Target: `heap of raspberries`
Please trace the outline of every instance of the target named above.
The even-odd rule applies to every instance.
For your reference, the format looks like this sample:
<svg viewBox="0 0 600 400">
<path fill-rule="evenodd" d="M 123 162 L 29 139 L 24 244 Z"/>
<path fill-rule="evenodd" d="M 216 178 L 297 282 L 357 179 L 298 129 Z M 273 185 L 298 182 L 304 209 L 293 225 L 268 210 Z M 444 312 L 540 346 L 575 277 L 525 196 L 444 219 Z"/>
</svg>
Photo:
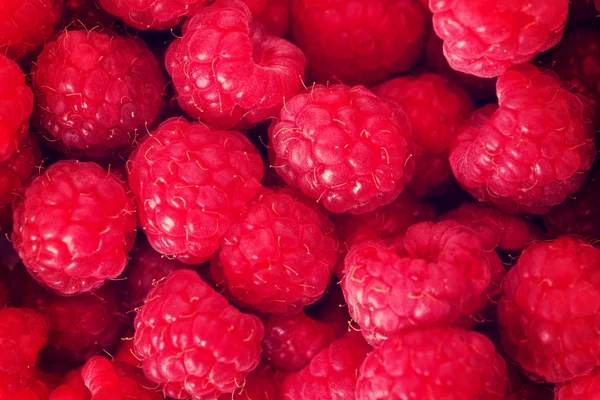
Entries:
<svg viewBox="0 0 600 400">
<path fill-rule="evenodd" d="M 600 162 L 596 162 L 600 136 L 600 0 L 0 0 L 0 400 L 600 400 Z"/>
</svg>

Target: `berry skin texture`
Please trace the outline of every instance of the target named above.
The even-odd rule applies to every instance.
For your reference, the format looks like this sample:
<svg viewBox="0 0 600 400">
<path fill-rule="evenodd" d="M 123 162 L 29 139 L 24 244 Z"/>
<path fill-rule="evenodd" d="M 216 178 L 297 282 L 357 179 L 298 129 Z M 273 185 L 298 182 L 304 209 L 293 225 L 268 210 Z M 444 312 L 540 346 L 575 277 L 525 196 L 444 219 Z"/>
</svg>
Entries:
<svg viewBox="0 0 600 400">
<path fill-rule="evenodd" d="M 433 328 L 424 330 L 417 330 L 391 338 L 367 356 L 360 368 L 356 392 L 356 400 L 394 400 L 409 399 L 432 400 L 503 400 L 509 387 L 505 363 L 488 338 L 479 333 L 455 328 Z"/>
<path fill-rule="evenodd" d="M 555 400 L 597 400 L 600 393 L 600 372 L 597 371 L 596 373 L 579 377 L 566 384 L 557 386 L 555 396 Z"/>
<path fill-rule="evenodd" d="M 433 25 L 435 32 L 444 42 L 444 54 L 451 67 L 458 71 L 486 78 L 497 76 L 512 66 L 529 62 L 538 54 L 555 46 L 561 40 L 566 22 L 569 0 L 549 0 L 533 4 L 524 0 L 501 2 L 494 0 L 481 0 L 475 4 L 469 0 L 430 0 L 430 9 L 433 13 Z"/>
<path fill-rule="evenodd" d="M 381 97 L 397 103 L 406 113 L 410 121 L 418 146 L 415 162 L 415 173 L 409 187 L 414 188 L 413 192 L 424 195 L 430 190 L 443 185 L 452 179 L 452 175 L 447 153 L 457 131 L 470 116 L 473 110 L 473 103 L 465 90 L 440 75 L 431 73 L 425 73 L 415 76 L 405 76 L 386 81 L 372 90 Z M 427 172 L 433 169 L 435 173 Z"/>
<path fill-rule="evenodd" d="M 186 264 L 199 264 L 208 260 L 218 250 L 221 240 L 231 225 L 248 208 L 248 202 L 263 189 L 260 183 L 265 169 L 258 151 L 244 135 L 231 131 L 214 131 L 200 123 L 191 123 L 182 118 L 171 118 L 161 124 L 128 160 L 129 184 L 136 198 L 140 224 L 153 248 L 162 254 L 175 257 Z"/>
<path fill-rule="evenodd" d="M 524 250 L 516 265 L 507 273 L 503 286 L 504 296 L 500 298 L 498 305 L 498 320 L 502 337 L 502 345 L 507 354 L 518 363 L 527 375 L 538 381 L 563 382 L 591 372 L 595 367 L 600 366 L 600 335 L 595 327 L 600 313 L 600 286 L 597 278 L 600 274 L 600 251 L 581 239 L 573 236 L 563 236 L 551 242 L 536 242 Z"/>
<path fill-rule="evenodd" d="M 483 299 L 491 281 L 491 267 L 481 242 L 473 230 L 452 221 L 438 223 L 424 222 L 411 226 L 404 237 L 397 242 L 395 248 L 376 241 L 368 241 L 353 247 L 345 258 L 346 274 L 341 283 L 351 318 L 357 322 L 367 342 L 373 346 L 378 346 L 390 337 L 410 329 L 463 323 L 465 319 L 485 306 Z"/>
<path fill-rule="evenodd" d="M 33 123 L 42 130 L 47 141 L 69 154 L 80 156 L 103 157 L 117 149 L 129 150 L 138 136 L 144 133 L 157 117 L 162 103 L 165 80 L 160 70 L 156 59 L 141 40 L 124 36 L 119 36 L 109 31 L 66 30 L 54 41 L 47 44 L 32 69 L 32 80 L 38 106 L 34 112 Z"/>
<path fill-rule="evenodd" d="M 73 161 L 61 161 L 54 164 L 22 190 L 13 205 L 14 227 L 12 238 L 15 248 L 29 272 L 41 285 L 46 286 L 63 295 L 70 296 L 97 289 L 107 280 L 119 276 L 127 264 L 129 252 L 133 246 L 136 234 L 136 220 L 134 203 L 124 182 L 94 163 Z"/>
<path fill-rule="evenodd" d="M 359 333 L 355 332 L 349 332 L 343 337 L 336 340 L 314 357 L 309 364 L 299 371 L 288 375 L 280 385 L 280 394 L 282 399 L 299 400 L 355 400 L 354 396 L 357 377 L 357 371 L 371 347 L 367 345 Z"/>
<path fill-rule="evenodd" d="M 0 227 L 8 225 L 12 223 L 13 217 L 12 204 L 15 195 L 19 190 L 25 181 L 36 172 L 36 167 L 41 166 L 41 154 L 37 137 L 33 134 L 28 134 L 21 142 L 16 150 L 10 158 L 0 163 Z"/>
<path fill-rule="evenodd" d="M 99 0 L 100 6 L 109 13 L 122 19 L 127 24 L 139 30 L 164 30 L 175 27 L 184 17 L 192 15 L 204 8 L 207 2 L 206 0 L 159 0 L 150 2 L 146 1 L 126 0 Z"/>
<path fill-rule="evenodd" d="M 542 70 L 530 64 L 525 64 L 508 70 L 499 77 L 497 82 L 498 108 L 490 105 L 476 111 L 472 117 L 458 134 L 450 152 L 450 163 L 455 176 L 461 185 L 478 200 L 491 202 L 507 213 L 529 212 L 535 214 L 544 214 L 580 188 L 596 156 L 594 141 L 595 132 L 592 122 L 593 117 L 589 102 L 581 95 L 572 93 L 561 87 L 561 82 L 553 72 Z"/>
<path fill-rule="evenodd" d="M 326 209 L 334 213 L 349 212 L 355 214 L 365 213 L 392 202 L 400 195 L 406 183 L 410 181 L 414 167 L 413 155 L 415 150 L 414 138 L 408 117 L 399 107 L 374 95 L 371 91 L 359 86 L 353 88 L 342 85 L 329 86 L 315 85 L 308 90 L 290 99 L 278 118 L 273 121 L 269 129 L 272 165 L 289 186 L 298 187 L 306 195 L 323 203 Z"/>
<path fill-rule="evenodd" d="M 165 57 L 166 67 L 178 94 L 179 105 L 191 117 L 202 120 L 219 129 L 245 128 L 274 116 L 282 107 L 285 101 L 300 91 L 306 62 L 302 51 L 286 40 L 267 34 L 262 25 L 254 22 L 251 12 L 241 0 L 217 0 L 215 3 L 199 12 L 184 25 L 183 37 L 174 41 L 168 49 Z"/>
<path fill-rule="evenodd" d="M 48 400 L 91 400 L 91 394 L 87 388 L 81 376 L 81 371 L 77 369 L 68 372 L 57 387 L 51 390 L 49 394 Z"/>
<path fill-rule="evenodd" d="M 0 46 L 4 49 L 2 53 L 13 59 L 18 59 L 42 45 L 46 39 L 50 37 L 54 32 L 54 26 L 60 19 L 63 6 L 63 0 L 4 0 L 0 8 Z"/>
<path fill-rule="evenodd" d="M 276 193 L 266 188 L 252 203 L 246 213 L 233 223 L 221 243 L 221 250 L 216 261 L 211 262 L 211 275 L 216 282 L 222 284 L 233 299 L 243 305 L 264 313 L 298 313 L 304 306 L 314 303 L 322 296 L 330 280 L 337 257 L 336 242 L 333 237 L 333 224 L 323 215 L 286 193 Z"/>
<path fill-rule="evenodd" d="M 25 84 L 25 75 L 16 62 L 0 54 L 0 162 L 4 161 L 10 158 L 26 135 L 28 130 L 29 125 L 28 120 L 32 112 L 34 100 L 32 90 Z"/>
<path fill-rule="evenodd" d="M 285 37 L 289 30 L 291 14 L 291 0 L 243 0 L 251 11 L 254 18 L 263 24 L 268 34 L 281 37 Z"/>
<path fill-rule="evenodd" d="M 264 327 L 257 317 L 239 311 L 228 303 L 226 299 L 215 291 L 194 272 L 189 270 L 180 270 L 174 272 L 151 291 L 145 304 L 137 314 L 135 321 L 134 349 L 142 363 L 144 373 L 149 380 L 161 385 L 165 396 L 181 399 L 191 398 L 201 400 L 213 399 L 221 394 L 236 390 L 247 374 L 259 364 L 261 353 L 260 343 L 264 334 Z"/>
<path fill-rule="evenodd" d="M 335 339 L 335 333 L 332 327 L 324 322 L 320 322 L 309 317 L 303 312 L 290 315 L 271 315 L 267 317 L 265 324 L 265 337 L 262 343 L 264 352 L 262 357 L 279 370 L 286 371 L 297 371 L 309 363 L 312 358 Z"/>
<path fill-rule="evenodd" d="M 338 82 L 351 86 L 358 85 L 369 85 L 382 81 L 388 77 L 406 71 L 418 59 L 422 52 L 426 30 L 426 14 L 418 0 L 360 0 L 351 2 L 335 0 L 316 1 L 306 0 L 292 0 L 292 29 L 294 38 L 307 57 L 308 61 L 307 74 L 311 83 L 314 79 L 317 83 Z"/>
<path fill-rule="evenodd" d="M 260 364 L 257 368 L 250 372 L 246 377 L 243 384 L 232 393 L 222 394 L 217 400 L 276 400 L 281 398 L 278 395 L 278 384 L 281 379 L 281 374 L 268 365 Z"/>
</svg>

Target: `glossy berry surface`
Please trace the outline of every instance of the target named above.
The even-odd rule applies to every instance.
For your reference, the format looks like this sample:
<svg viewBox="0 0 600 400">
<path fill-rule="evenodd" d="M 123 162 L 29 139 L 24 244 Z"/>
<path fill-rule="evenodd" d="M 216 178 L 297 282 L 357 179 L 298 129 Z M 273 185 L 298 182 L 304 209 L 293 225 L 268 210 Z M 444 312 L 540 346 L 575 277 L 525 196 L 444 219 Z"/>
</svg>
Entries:
<svg viewBox="0 0 600 400">
<path fill-rule="evenodd" d="M 137 29 L 144 30 L 152 29 L 155 30 L 163 30 L 172 28 L 178 24 L 183 18 L 194 14 L 201 10 L 206 4 L 207 0 L 168 0 L 146 1 L 124 0 L 99 0 L 100 6 L 109 13 L 122 19 L 129 25 Z"/>
<path fill-rule="evenodd" d="M 292 0 L 243 0 L 252 13 L 254 19 L 262 23 L 269 34 L 281 37 L 285 37 L 288 32 L 290 27 L 291 11 L 291 6 Z"/>
</svg>

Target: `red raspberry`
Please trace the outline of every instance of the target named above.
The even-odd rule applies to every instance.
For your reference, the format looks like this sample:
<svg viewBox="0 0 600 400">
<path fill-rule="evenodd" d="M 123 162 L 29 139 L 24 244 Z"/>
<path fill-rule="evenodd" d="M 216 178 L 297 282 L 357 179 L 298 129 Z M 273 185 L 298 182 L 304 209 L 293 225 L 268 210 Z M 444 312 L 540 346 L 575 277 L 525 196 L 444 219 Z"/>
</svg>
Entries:
<svg viewBox="0 0 600 400">
<path fill-rule="evenodd" d="M 386 246 L 380 242 L 370 241 L 354 246 L 346 257 L 346 274 L 341 283 L 351 316 L 358 324 L 367 341 L 374 346 L 378 346 L 389 337 L 412 328 L 452 324 L 483 308 L 482 298 L 491 281 L 491 266 L 480 241 L 474 231 L 453 221 L 446 221 L 438 223 L 424 222 L 411 226 L 395 248 Z"/>
<path fill-rule="evenodd" d="M 516 265 L 508 272 L 503 285 L 504 296 L 498 302 L 498 315 L 504 350 L 530 375 L 537 379 L 552 382 L 563 382 L 588 373 L 600 364 L 600 334 L 596 328 L 598 318 L 600 314 L 600 286 L 597 281 L 600 274 L 600 251 L 581 239 L 570 236 L 563 236 L 552 242 L 537 242 L 532 244 L 523 252 Z"/>
<path fill-rule="evenodd" d="M 261 364 L 257 368 L 250 372 L 241 385 L 232 393 L 223 394 L 217 399 L 222 400 L 276 400 L 281 398 L 278 395 L 278 382 L 281 378 L 274 369 L 269 366 Z"/>
<path fill-rule="evenodd" d="M 321 1 L 301 0 L 292 0 L 293 34 L 296 41 L 308 58 L 308 74 L 311 79 L 323 84 L 331 80 L 349 85 L 372 84 L 409 69 L 422 53 L 426 29 L 426 15 L 418 0 L 363 0 L 353 1 L 325 0 Z"/>
<path fill-rule="evenodd" d="M 323 215 L 286 193 L 276 193 L 267 189 L 254 200 L 249 208 L 230 228 L 221 243 L 221 250 L 217 258 L 211 264 L 211 274 L 217 283 L 222 283 L 235 301 L 265 313 L 289 313 L 298 312 L 305 306 L 313 303 L 322 296 L 330 280 L 337 255 L 336 242 L 331 236 L 333 232 L 333 224 Z"/>
<path fill-rule="evenodd" d="M 466 122 L 473 110 L 473 104 L 467 92 L 463 89 L 440 75 L 429 73 L 425 73 L 415 76 L 404 76 L 387 81 L 373 89 L 375 94 L 399 104 L 406 113 L 410 121 L 418 146 L 415 162 L 415 174 L 409 185 L 418 195 L 425 195 L 430 190 L 445 184 L 452 176 L 447 153 L 458 129 Z M 434 169 L 434 173 L 429 172 Z"/>
<path fill-rule="evenodd" d="M 312 358 L 335 339 L 335 333 L 331 326 L 308 317 L 303 311 L 292 315 L 272 315 L 267 318 L 265 324 L 265 337 L 262 343 L 264 351 L 263 357 L 279 370 L 290 371 L 296 371 L 308 364 Z"/>
<path fill-rule="evenodd" d="M 44 135 L 50 143 L 60 140 L 56 145 L 68 153 L 93 157 L 104 157 L 113 150 L 126 146 L 132 146 L 137 136 L 145 133 L 158 115 L 165 84 L 164 78 L 159 69 L 156 59 L 141 40 L 117 35 L 109 31 L 80 31 L 70 30 L 65 32 L 54 41 L 47 44 L 32 69 L 32 79 L 38 105 L 34 114 L 34 123 L 45 131 Z"/>
<path fill-rule="evenodd" d="M 81 370 L 72 370 L 67 373 L 60 384 L 50 392 L 48 400 L 91 400 L 91 394 L 87 388 L 81 376 Z"/>
<path fill-rule="evenodd" d="M 22 57 L 44 43 L 44 41 L 54 33 L 54 26 L 60 19 L 63 6 L 63 0 L 3 0 L 0 6 L 0 46 L 6 49 L 2 52 L 12 59 L 17 59 Z M 0 82 L 12 82 L 1 79 Z"/>
<path fill-rule="evenodd" d="M 596 156 L 591 108 L 584 97 L 561 88 L 561 82 L 552 71 L 543 71 L 532 65 L 528 64 L 509 69 L 499 77 L 497 84 L 499 108 L 488 106 L 475 112 L 472 118 L 458 134 L 450 154 L 450 164 L 459 182 L 477 199 L 491 202 L 510 213 L 526 211 L 537 214 L 547 213 L 551 207 L 559 204 L 580 188 Z"/>
<path fill-rule="evenodd" d="M 0 163 L 0 227 L 8 225 L 12 222 L 13 217 L 12 204 L 15 195 L 27 179 L 36 172 L 36 167 L 40 166 L 41 162 L 41 154 L 36 135 L 28 134 L 20 143 L 17 151 L 13 153 L 11 157 Z"/>
<path fill-rule="evenodd" d="M 356 214 L 372 211 L 378 207 L 393 202 L 403 190 L 406 183 L 410 180 L 414 166 L 414 147 L 412 131 L 408 118 L 401 109 L 360 86 L 352 88 L 343 85 L 325 86 L 317 85 L 288 101 L 279 118 L 274 120 L 269 129 L 270 142 L 274 167 L 288 185 L 299 188 L 309 197 L 321 201 L 328 210 L 335 213 L 350 212 Z"/>
<path fill-rule="evenodd" d="M 105 358 L 96 356 L 91 358 L 86 362 L 81 371 L 82 378 L 86 386 L 91 392 L 91 400 L 100 400 L 104 399 L 119 400 L 159 400 L 164 398 L 161 394 L 153 390 L 149 383 L 144 376 L 139 373 L 126 363 L 112 362 Z"/>
<path fill-rule="evenodd" d="M 440 399 L 455 400 L 464 399 L 493 400 L 503 400 L 509 387 L 505 363 L 488 338 L 477 332 L 469 332 L 455 328 L 433 328 L 413 331 L 390 339 L 366 357 L 360 368 L 356 392 L 356 400 Z"/>
<path fill-rule="evenodd" d="M 38 353 L 46 344 L 48 331 L 48 323 L 44 317 L 36 311 L 25 308 L 2 308 L 0 312 L 0 398 L 5 399 L 19 391 L 29 386 L 34 379 L 36 362 Z M 15 400 L 28 399 L 25 396 L 21 397 L 15 396 Z"/>
<path fill-rule="evenodd" d="M 257 150 L 246 137 L 237 132 L 214 131 L 200 123 L 191 123 L 182 118 L 172 118 L 162 123 L 131 157 L 128 163 L 129 183 L 138 203 L 138 217 L 151 245 L 162 254 L 173 256 L 188 264 L 198 264 L 206 261 L 218 250 L 221 239 L 233 222 L 246 210 L 248 201 L 260 192 L 264 166 Z"/>
<path fill-rule="evenodd" d="M 127 264 L 129 252 L 133 245 L 136 233 L 135 207 L 125 184 L 115 176 L 95 164 L 75 161 L 60 161 L 49 168 L 21 191 L 14 204 L 14 230 L 12 236 L 15 247 L 28 270 L 37 281 L 63 295 L 74 295 L 99 288 L 106 280 L 118 277 Z"/>
<path fill-rule="evenodd" d="M 29 125 L 28 120 L 32 112 L 33 106 L 33 94 L 31 90 L 25 83 L 25 76 L 18 64 L 2 55 L 0 55 L 0 162 L 4 161 L 11 157 L 27 133 Z M 3 14 L 0 8 L 0 16 Z"/>
<path fill-rule="evenodd" d="M 281 37 L 285 37 L 289 29 L 291 13 L 291 0 L 243 0 L 251 11 L 255 19 L 263 24 L 266 30 L 269 34 Z"/>
<path fill-rule="evenodd" d="M 176 26 L 184 17 L 192 15 L 196 13 L 206 6 L 207 0 L 156 0 L 150 1 L 128 0 L 99 0 L 100 6 L 109 13 L 123 19 L 124 22 L 137 29 L 144 30 L 152 29 L 155 30 L 165 30 Z"/>
<path fill-rule="evenodd" d="M 140 361 L 136 358 L 134 348 L 134 343 L 132 337 L 122 338 L 121 344 L 114 355 L 114 361 L 125 363 L 129 364 L 135 368 L 141 368 L 142 366 Z M 131 335 L 127 336 L 133 336 L 133 331 L 131 331 Z"/>
<path fill-rule="evenodd" d="M 358 368 L 371 348 L 364 341 L 360 334 L 356 332 L 349 332 L 343 337 L 333 342 L 312 359 L 310 363 L 301 370 L 287 376 L 281 386 L 281 399 L 306 400 L 349 400 L 354 399 Z"/>
<path fill-rule="evenodd" d="M 556 389 L 555 400 L 597 400 L 600 393 L 600 370 L 595 373 L 579 377 L 566 384 L 558 386 Z"/>
<path fill-rule="evenodd" d="M 185 24 L 182 37 L 173 42 L 166 53 L 166 66 L 178 94 L 178 100 L 182 109 L 193 118 L 200 119 L 217 128 L 227 129 L 252 125 L 274 116 L 281 108 L 286 98 L 290 98 L 300 91 L 306 60 L 300 49 L 286 40 L 267 34 L 261 24 L 254 22 L 250 10 L 241 0 L 218 0 L 212 5 L 202 10 Z"/>
<path fill-rule="evenodd" d="M 62 20 L 63 18 L 62 24 L 66 27 L 74 28 L 78 29 L 83 27 L 87 29 L 100 28 L 110 28 L 115 26 L 117 22 L 117 18 L 105 12 L 96 2 L 96 0 L 65 0 L 65 5 Z"/>
<path fill-rule="evenodd" d="M 444 42 L 444 54 L 451 67 L 459 71 L 482 77 L 492 77 L 500 75 L 511 66 L 529 62 L 538 54 L 555 46 L 562 37 L 567 17 L 569 0 L 548 0 L 536 3 L 523 0 L 507 2 L 498 2 L 494 0 L 480 0 L 474 3 L 470 0 L 430 0 L 430 8 L 433 13 L 433 25 L 436 33 Z"/>
<path fill-rule="evenodd" d="M 242 313 L 227 303 L 226 299 L 211 288 L 194 272 L 189 270 L 180 270 L 174 272 L 150 292 L 147 300 L 136 316 L 134 344 L 135 350 L 142 362 L 145 375 L 152 381 L 161 385 L 165 396 L 181 399 L 212 399 L 223 393 L 234 391 L 248 373 L 259 364 L 261 353 L 260 343 L 265 330 L 257 317 Z"/>
</svg>

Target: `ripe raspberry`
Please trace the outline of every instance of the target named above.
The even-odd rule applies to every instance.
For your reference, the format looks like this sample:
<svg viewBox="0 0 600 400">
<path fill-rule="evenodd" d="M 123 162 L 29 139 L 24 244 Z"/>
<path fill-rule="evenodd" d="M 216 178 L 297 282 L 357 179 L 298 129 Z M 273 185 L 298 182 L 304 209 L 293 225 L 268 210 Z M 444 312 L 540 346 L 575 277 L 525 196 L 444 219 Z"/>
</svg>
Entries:
<svg viewBox="0 0 600 400">
<path fill-rule="evenodd" d="M 93 157 L 104 157 L 112 151 L 125 146 L 132 146 L 137 136 L 144 133 L 159 114 L 165 82 L 156 60 L 141 40 L 117 35 L 109 31 L 80 31 L 70 30 L 65 32 L 54 41 L 47 44 L 32 69 L 32 80 L 38 106 L 34 113 L 34 123 L 43 130 L 47 140 L 57 146 L 68 153 Z"/>
<path fill-rule="evenodd" d="M 478 200 L 488 201 L 511 213 L 526 211 L 537 214 L 547 213 L 551 207 L 559 204 L 580 188 L 596 156 L 591 108 L 584 97 L 561 88 L 561 82 L 552 71 L 543 71 L 532 65 L 528 64 L 509 69 L 499 77 L 497 84 L 499 108 L 488 106 L 475 112 L 472 118 L 458 134 L 450 154 L 450 164 L 459 182 Z"/>
<path fill-rule="evenodd" d="M 444 54 L 452 69 L 482 77 L 492 77 L 500 75 L 511 66 L 529 62 L 538 54 L 555 46 L 562 37 L 567 17 L 569 0 L 549 0 L 533 4 L 529 1 L 519 0 L 507 3 L 494 0 L 481 0 L 474 3 L 469 0 L 430 0 L 430 8 L 433 13 L 433 24 L 435 32 L 444 42 Z"/>
<path fill-rule="evenodd" d="M 349 332 L 343 337 L 333 342 L 312 359 L 310 363 L 301 370 L 287 376 L 281 386 L 281 398 L 297 400 L 349 400 L 354 399 L 358 368 L 371 348 L 364 341 L 360 334 L 356 332 Z"/>
<path fill-rule="evenodd" d="M 300 90 L 306 62 L 301 50 L 286 40 L 267 34 L 261 24 L 254 22 L 250 10 L 241 0 L 218 0 L 212 5 L 202 10 L 185 24 L 182 38 L 175 40 L 166 52 L 166 67 L 173 80 L 181 108 L 193 118 L 200 119 L 217 128 L 225 129 L 246 127 L 268 119 L 280 110 L 286 98 L 291 98 Z"/>
<path fill-rule="evenodd" d="M 133 330 L 123 338 L 114 356 L 114 361 L 128 364 L 138 369 L 142 367 L 141 362 L 136 358 L 134 348 L 134 343 L 132 339 L 133 335 Z"/>
<path fill-rule="evenodd" d="M 415 162 L 415 174 L 408 187 L 413 188 L 420 195 L 425 195 L 430 190 L 445 184 L 452 176 L 447 153 L 458 129 L 466 122 L 473 110 L 473 104 L 467 92 L 457 85 L 437 74 L 429 73 L 425 73 L 415 76 L 404 76 L 387 81 L 373 89 L 374 93 L 384 98 L 399 104 L 406 113 L 410 121 L 418 145 Z M 436 173 L 429 173 L 433 169 Z"/>
<path fill-rule="evenodd" d="M 31 90 L 25 83 L 25 75 L 18 65 L 13 61 L 0 54 L 0 162 L 4 161 L 11 157 L 27 133 L 28 127 L 28 120 L 32 112 L 33 106 L 33 94 Z M 0 16 L 2 12 L 0 9 Z"/>
<path fill-rule="evenodd" d="M 311 79 L 323 84 L 330 80 L 350 85 L 366 85 L 379 82 L 390 76 L 408 70 L 422 53 L 426 29 L 426 14 L 418 0 L 360 0 L 351 2 L 335 0 L 312 1 L 308 0 L 292 0 L 292 25 L 293 35 L 300 48 L 305 52 L 308 60 L 308 74 Z"/>
<path fill-rule="evenodd" d="M 69 371 L 57 385 L 57 386 L 50 391 L 48 400 L 91 400 L 91 394 L 87 388 L 81 376 L 81 371 L 78 369 Z"/>
<path fill-rule="evenodd" d="M 2 53 L 13 59 L 17 59 L 22 57 L 44 43 L 44 41 L 54 33 L 54 27 L 60 18 L 63 6 L 63 0 L 3 0 L 0 6 L 0 47 L 5 48 Z M 2 79 L 1 82 L 12 82 Z"/>
<path fill-rule="evenodd" d="M 196 13 L 206 6 L 207 0 L 160 0 L 150 1 L 128 0 L 99 0 L 100 6 L 109 13 L 123 19 L 124 22 L 137 29 L 144 30 L 165 30 L 176 26 L 184 17 L 192 15 Z"/>
<path fill-rule="evenodd" d="M 46 344 L 48 332 L 48 323 L 44 317 L 36 311 L 25 308 L 2 308 L 0 312 L 0 398 L 4 399 L 29 386 L 34 379 L 36 362 L 38 353 Z M 15 399 L 27 399 L 25 396 L 21 397 L 15 397 Z"/>
<path fill-rule="evenodd" d="M 151 246 L 162 254 L 176 257 L 186 264 L 199 264 L 208 260 L 218 250 L 221 239 L 231 225 L 246 209 L 248 201 L 260 192 L 264 166 L 257 150 L 246 137 L 237 132 L 214 131 L 200 123 L 191 123 L 182 118 L 172 118 L 162 123 L 131 157 L 128 163 L 129 183 L 138 203 L 138 217 Z"/>
<path fill-rule="evenodd" d="M 465 318 L 483 308 L 482 299 L 491 281 L 491 266 L 480 241 L 474 231 L 453 221 L 436 223 L 426 222 L 413 225 L 395 247 L 387 247 L 382 242 L 370 241 L 354 246 L 346 257 L 346 274 L 341 283 L 351 316 L 358 324 L 367 341 L 374 346 L 378 346 L 389 337 L 409 329 L 440 325 L 449 325 Z"/>
<path fill-rule="evenodd" d="M 285 37 L 289 30 L 291 11 L 291 0 L 243 0 L 251 11 L 254 18 L 263 24 L 268 34 L 281 37 Z"/>
<path fill-rule="evenodd" d="M 279 370 L 288 371 L 296 371 L 308 364 L 312 358 L 335 339 L 335 333 L 331 326 L 308 317 L 303 311 L 292 315 L 272 315 L 267 317 L 265 324 L 265 337 L 262 343 L 264 351 L 263 357 Z"/>
<path fill-rule="evenodd" d="M 600 364 L 600 334 L 596 328 L 597 321 L 600 314 L 600 288 L 597 277 L 600 272 L 600 251 L 581 239 L 570 236 L 563 236 L 552 242 L 536 242 L 525 249 L 515 266 L 507 274 L 503 287 L 504 296 L 498 302 L 498 315 L 504 350 L 530 375 L 537 379 L 552 382 L 563 382 L 588 373 Z"/>
<path fill-rule="evenodd" d="M 378 207 L 393 202 L 403 190 L 412 175 L 414 146 L 412 131 L 408 118 L 401 109 L 390 102 L 379 98 L 363 87 L 352 88 L 343 85 L 325 86 L 317 85 L 288 101 L 279 118 L 274 120 L 269 129 L 270 144 L 274 153 L 272 157 L 274 167 L 288 185 L 299 188 L 309 197 L 321 201 L 328 210 L 335 213 L 350 212 L 356 214 L 372 211 Z"/>
<path fill-rule="evenodd" d="M 14 230 L 12 236 L 15 248 L 29 271 L 37 281 L 63 295 L 74 295 L 99 288 L 106 280 L 118 277 L 127 264 L 129 252 L 133 245 L 136 233 L 135 207 L 124 183 L 115 176 L 95 164 L 75 161 L 60 161 L 49 168 L 21 191 L 14 204 Z"/>
<path fill-rule="evenodd" d="M 477 332 L 469 332 L 455 328 L 433 328 L 413 331 L 390 339 L 366 357 L 360 368 L 356 392 L 356 400 L 366 400 L 435 399 L 458 399 L 503 400 L 509 386 L 505 363 L 488 338 Z"/>
<path fill-rule="evenodd" d="M 86 362 L 81 371 L 82 378 L 86 386 L 91 392 L 91 400 L 113 399 L 114 400 L 159 400 L 164 398 L 161 394 L 153 390 L 145 377 L 128 364 L 116 362 L 112 362 L 105 358 L 96 356 L 91 358 Z"/>
<path fill-rule="evenodd" d="M 99 27 L 100 28 L 113 28 L 117 23 L 117 18 L 105 12 L 96 2 L 96 0 L 65 0 L 65 5 L 62 18 L 62 25 L 68 28 L 82 28 L 91 29 Z"/>
<path fill-rule="evenodd" d="M 260 364 L 257 368 L 250 372 L 241 385 L 232 393 L 223 394 L 217 399 L 222 400 L 276 400 L 281 398 L 278 395 L 278 382 L 281 377 L 274 369 L 266 365 Z"/>
<path fill-rule="evenodd" d="M 593 374 L 586 375 L 576 378 L 567 384 L 561 385 L 556 388 L 555 400 L 596 400 L 600 394 L 600 370 Z"/>
<path fill-rule="evenodd" d="M 337 255 L 336 242 L 331 236 L 333 232 L 333 224 L 323 215 L 286 193 L 276 193 L 267 189 L 254 200 L 247 211 L 237 221 L 233 223 L 221 243 L 221 251 L 211 265 L 211 274 L 215 281 L 223 285 L 235 301 L 264 313 L 289 313 L 298 312 L 305 306 L 313 303 L 322 296 L 330 280 Z"/>
<path fill-rule="evenodd" d="M 248 373 L 259 364 L 261 352 L 260 342 L 265 330 L 257 317 L 242 313 L 227 303 L 226 299 L 212 289 L 195 272 L 188 270 L 180 270 L 174 272 L 151 291 L 145 304 L 138 313 L 135 320 L 134 348 L 143 365 L 144 373 L 149 380 L 161 385 L 164 395 L 180 399 L 191 397 L 197 399 L 213 399 L 222 393 L 233 392 Z"/>
<path fill-rule="evenodd" d="M 20 143 L 17 149 L 10 158 L 0 163 L 0 227 L 8 225 L 12 222 L 13 217 L 12 204 L 15 195 L 27 179 L 36 172 L 36 167 L 41 165 L 41 154 L 36 135 L 28 134 Z"/>
</svg>

